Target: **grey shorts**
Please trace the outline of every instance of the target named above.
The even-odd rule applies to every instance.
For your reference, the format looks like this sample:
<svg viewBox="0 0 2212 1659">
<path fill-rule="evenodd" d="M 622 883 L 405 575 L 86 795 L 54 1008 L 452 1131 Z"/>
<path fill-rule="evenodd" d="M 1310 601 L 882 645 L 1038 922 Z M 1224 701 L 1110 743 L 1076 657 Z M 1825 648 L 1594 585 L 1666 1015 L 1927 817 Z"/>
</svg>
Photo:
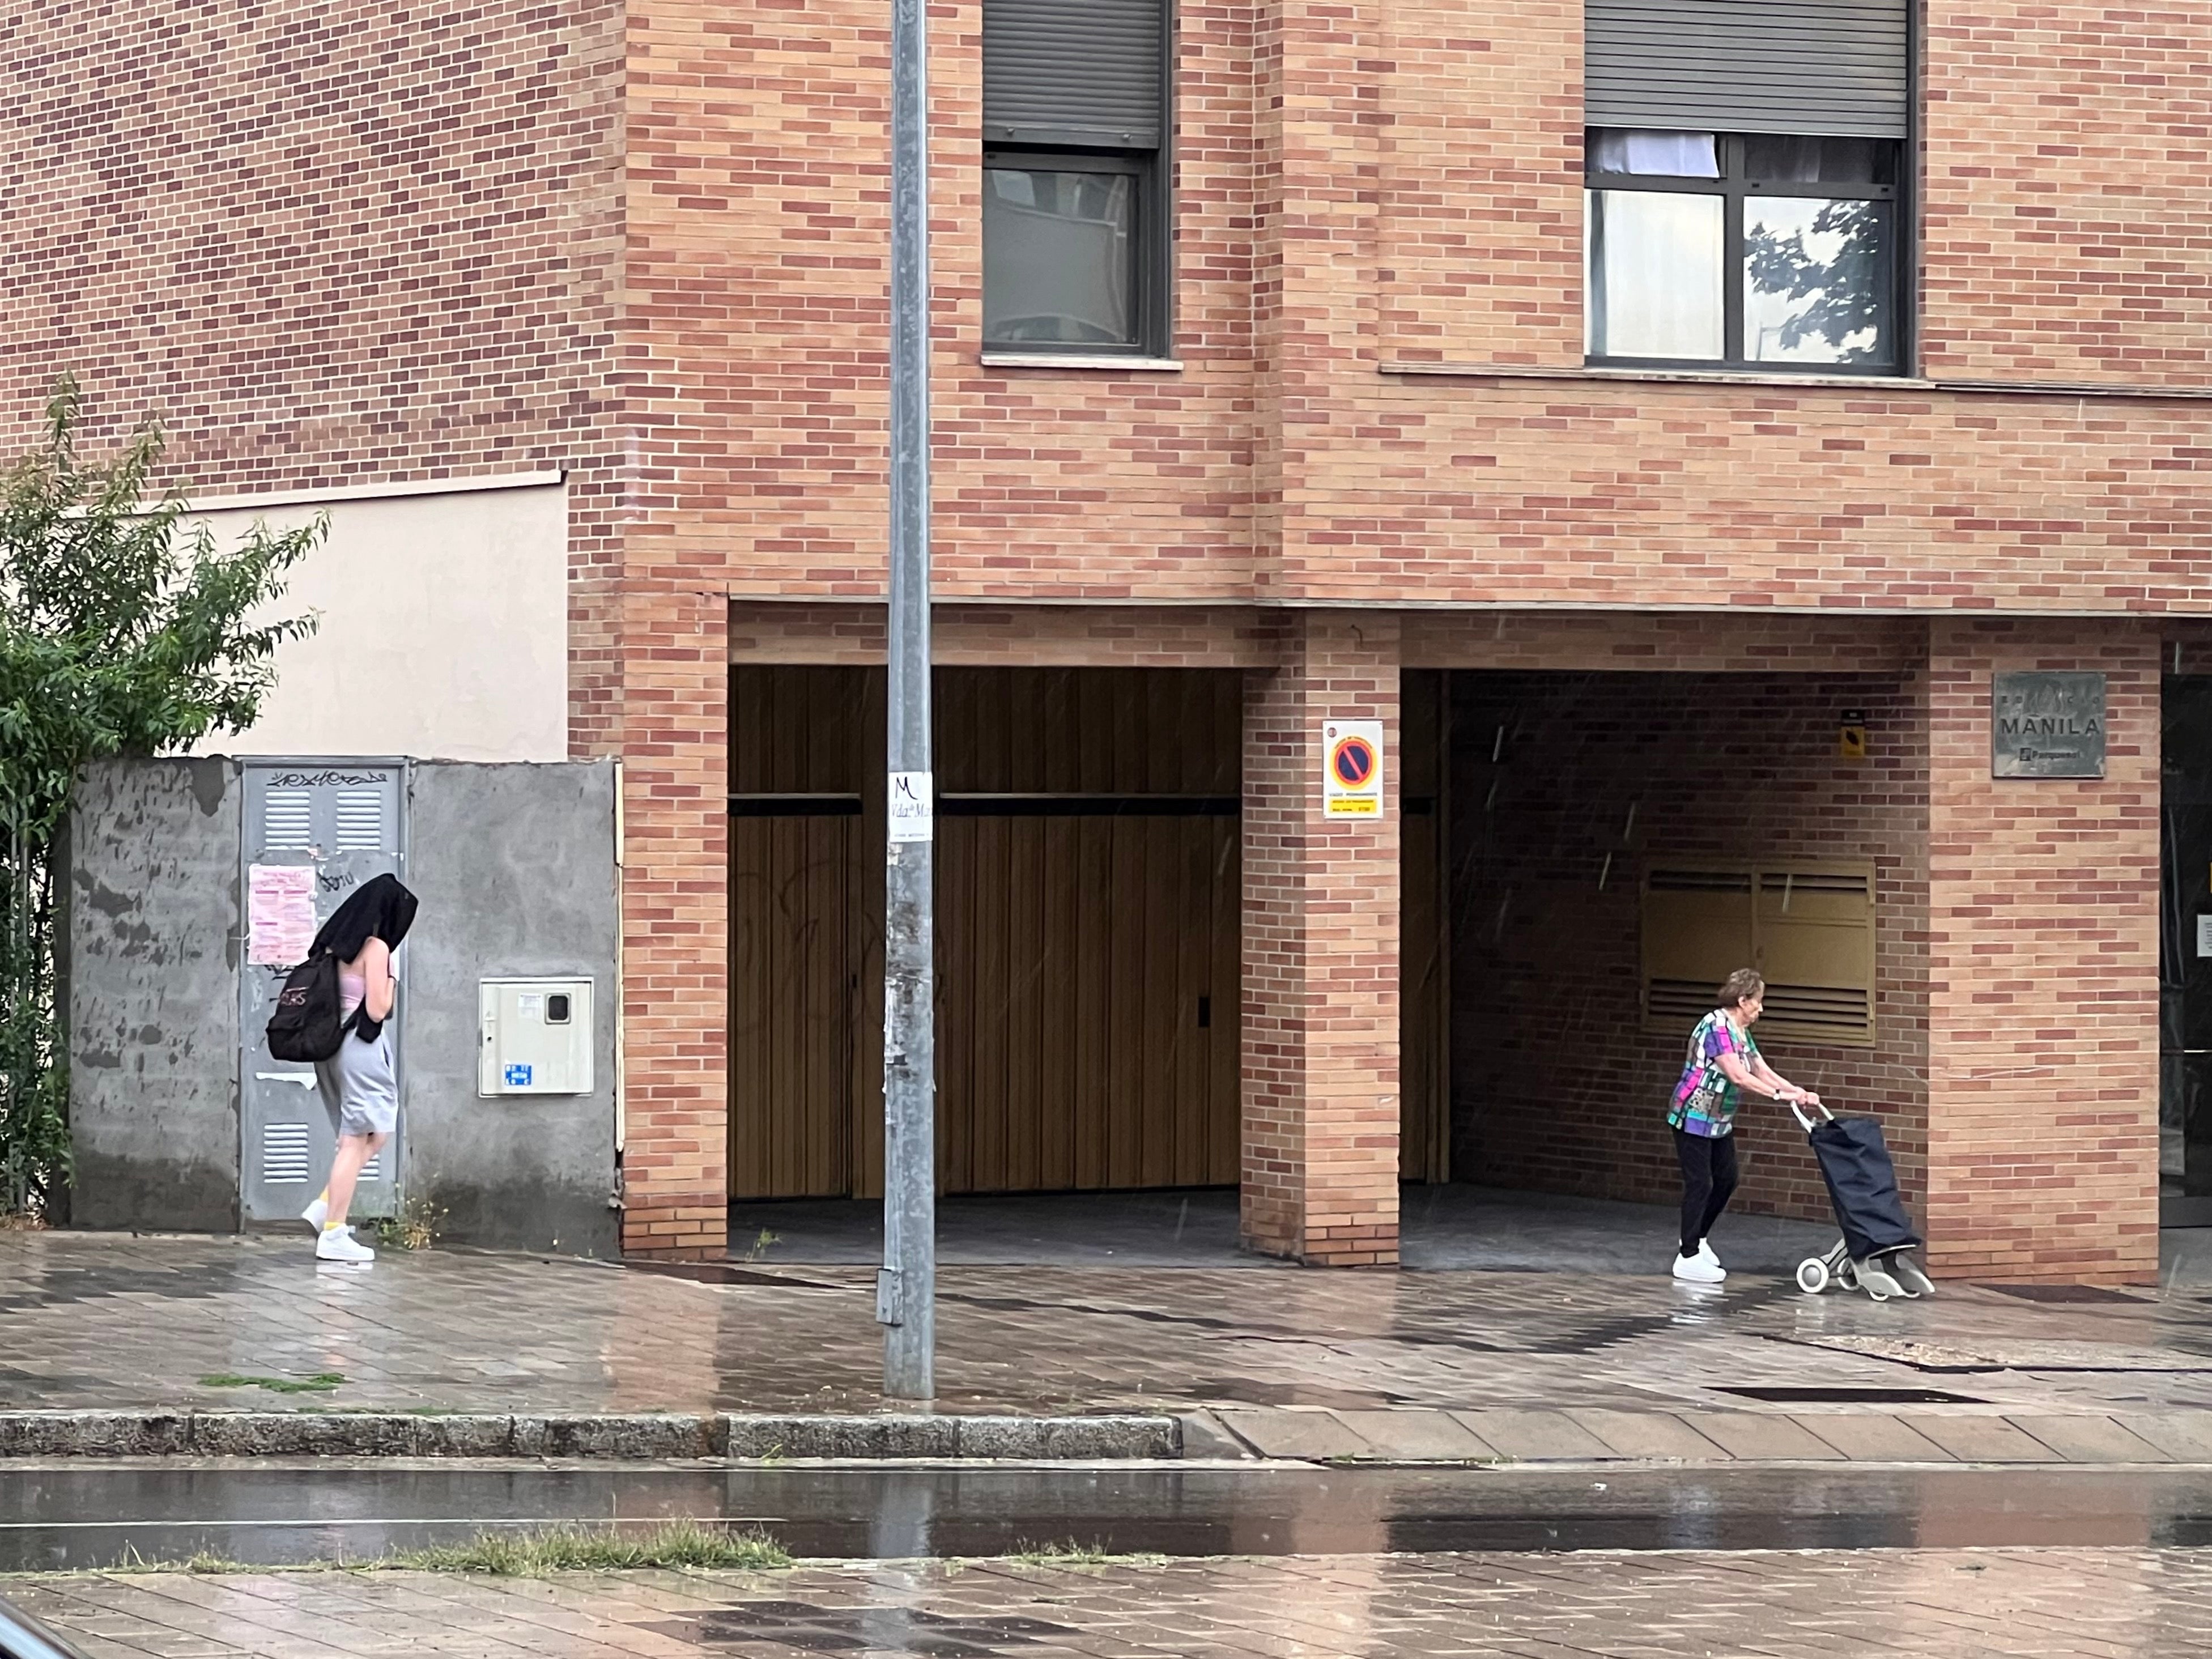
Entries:
<svg viewBox="0 0 2212 1659">
<path fill-rule="evenodd" d="M 390 1134 L 396 1128 L 398 1104 L 391 1034 L 387 1027 L 372 1042 L 363 1042 L 349 1029 L 336 1055 L 316 1065 L 319 1088 L 336 1133 L 343 1135 Z"/>
</svg>

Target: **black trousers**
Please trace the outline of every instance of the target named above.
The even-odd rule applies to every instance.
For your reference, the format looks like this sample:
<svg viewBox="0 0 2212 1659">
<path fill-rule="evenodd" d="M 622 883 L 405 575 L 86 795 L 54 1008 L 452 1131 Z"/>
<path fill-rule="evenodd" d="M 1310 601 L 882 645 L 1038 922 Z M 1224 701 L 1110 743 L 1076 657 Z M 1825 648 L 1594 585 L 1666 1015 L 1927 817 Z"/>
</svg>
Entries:
<svg viewBox="0 0 2212 1659">
<path fill-rule="evenodd" d="M 1678 1128 L 1673 1131 L 1684 1182 L 1681 1212 L 1681 1255 L 1693 1255 L 1726 1207 L 1740 1180 L 1734 1133 L 1716 1137 L 1691 1134 Z"/>
</svg>

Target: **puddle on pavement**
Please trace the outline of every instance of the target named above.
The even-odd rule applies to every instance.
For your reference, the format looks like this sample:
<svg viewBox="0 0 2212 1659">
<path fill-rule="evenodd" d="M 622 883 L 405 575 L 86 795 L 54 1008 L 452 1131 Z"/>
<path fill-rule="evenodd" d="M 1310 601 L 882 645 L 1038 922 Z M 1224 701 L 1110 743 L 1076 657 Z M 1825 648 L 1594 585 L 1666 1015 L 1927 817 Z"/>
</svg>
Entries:
<svg viewBox="0 0 2212 1659">
<path fill-rule="evenodd" d="M 2093 1285 L 1992 1284 L 1975 1286 L 2005 1296 L 2039 1304 L 2115 1304 L 2156 1306 L 2155 1297 L 2110 1288 Z"/>
<path fill-rule="evenodd" d="M 1912 1404 L 1983 1405 L 1986 1401 L 1937 1389 L 1837 1386 L 1742 1385 L 1714 1387 L 1712 1392 L 1770 1403 L 1905 1405 Z"/>
<path fill-rule="evenodd" d="M 574 1468 L 176 1463 L 132 1467 L 13 1463 L 0 1486 L 0 1571 L 50 1571 L 208 1554 L 260 1565 L 372 1559 L 392 1550 L 461 1541 L 489 1529 L 578 1523 L 644 1525 L 680 1516 L 767 1529 L 799 1557 L 893 1558 L 999 1555 L 1043 1545 L 1191 1556 L 1402 1552 L 2198 1545 L 2212 1542 L 2212 1471 L 2094 1471 L 2033 1469 L 1633 1469 L 1603 1471 L 1271 1468 Z"/>
</svg>

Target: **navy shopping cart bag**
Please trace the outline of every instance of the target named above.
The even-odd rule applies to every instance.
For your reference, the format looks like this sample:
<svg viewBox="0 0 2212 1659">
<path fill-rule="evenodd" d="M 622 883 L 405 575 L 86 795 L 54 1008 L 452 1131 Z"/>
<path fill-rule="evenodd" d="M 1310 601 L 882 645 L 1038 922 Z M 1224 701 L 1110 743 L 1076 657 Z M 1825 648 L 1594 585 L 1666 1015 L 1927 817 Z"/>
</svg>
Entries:
<svg viewBox="0 0 2212 1659">
<path fill-rule="evenodd" d="M 1879 1122 L 1870 1117 L 1832 1118 L 1811 1128 L 1808 1136 L 1830 1194 L 1834 1212 L 1850 1257 L 1863 1261 L 1881 1252 L 1920 1244 L 1904 1208 L 1891 1158 Z"/>
</svg>

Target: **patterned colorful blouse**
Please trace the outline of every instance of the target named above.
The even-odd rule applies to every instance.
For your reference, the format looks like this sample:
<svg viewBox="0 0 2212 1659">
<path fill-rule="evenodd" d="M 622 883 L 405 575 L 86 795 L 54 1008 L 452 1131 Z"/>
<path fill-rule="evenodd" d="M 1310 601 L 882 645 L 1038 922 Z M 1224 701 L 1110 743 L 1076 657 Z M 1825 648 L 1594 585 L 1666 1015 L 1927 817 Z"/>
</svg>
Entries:
<svg viewBox="0 0 2212 1659">
<path fill-rule="evenodd" d="M 1754 1066 L 1759 1053 L 1748 1030 L 1739 1029 L 1723 1010 L 1714 1010 L 1701 1019 L 1690 1037 L 1684 1071 L 1672 1099 L 1668 1118 L 1670 1127 L 1702 1137 L 1717 1137 L 1731 1133 L 1740 1092 L 1721 1066 L 1722 1056 L 1734 1052 L 1748 1066 Z"/>
</svg>

